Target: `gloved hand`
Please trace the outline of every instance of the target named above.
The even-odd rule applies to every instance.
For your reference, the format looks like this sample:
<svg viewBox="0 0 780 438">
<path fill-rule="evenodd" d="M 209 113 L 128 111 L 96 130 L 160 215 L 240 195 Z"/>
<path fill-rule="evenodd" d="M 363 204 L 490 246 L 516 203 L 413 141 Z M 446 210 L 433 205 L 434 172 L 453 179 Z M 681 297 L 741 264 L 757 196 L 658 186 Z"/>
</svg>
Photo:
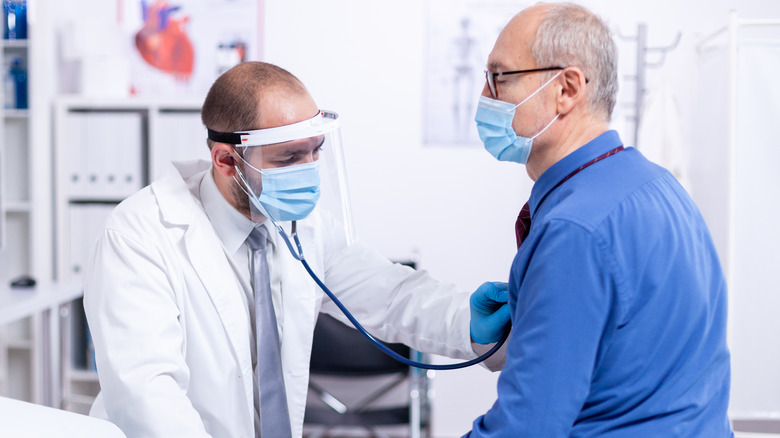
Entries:
<svg viewBox="0 0 780 438">
<path fill-rule="evenodd" d="M 472 340 L 480 344 L 489 344 L 499 341 L 504 332 L 504 328 L 510 320 L 510 311 L 508 302 L 508 283 L 496 282 L 485 282 L 470 296 L 470 309 L 471 317 L 470 330 Z"/>
</svg>

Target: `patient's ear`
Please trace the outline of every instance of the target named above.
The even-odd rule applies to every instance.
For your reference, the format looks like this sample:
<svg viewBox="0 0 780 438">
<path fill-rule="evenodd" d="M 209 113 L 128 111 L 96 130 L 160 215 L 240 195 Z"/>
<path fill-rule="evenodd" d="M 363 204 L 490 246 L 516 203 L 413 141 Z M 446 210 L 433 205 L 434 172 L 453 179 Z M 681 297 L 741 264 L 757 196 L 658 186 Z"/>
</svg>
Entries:
<svg viewBox="0 0 780 438">
<path fill-rule="evenodd" d="M 578 67 L 567 67 L 562 73 L 556 85 L 559 91 L 556 96 L 557 112 L 562 115 L 568 114 L 571 110 L 587 100 L 587 86 L 588 80 L 585 76 L 583 71 Z"/>
</svg>

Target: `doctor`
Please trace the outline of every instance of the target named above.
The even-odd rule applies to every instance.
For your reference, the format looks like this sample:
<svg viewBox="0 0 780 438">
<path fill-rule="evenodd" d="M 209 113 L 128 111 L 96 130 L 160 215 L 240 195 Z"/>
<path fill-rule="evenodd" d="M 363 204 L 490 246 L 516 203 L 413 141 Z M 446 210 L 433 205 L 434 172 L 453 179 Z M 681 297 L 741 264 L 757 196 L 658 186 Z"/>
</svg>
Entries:
<svg viewBox="0 0 780 438">
<path fill-rule="evenodd" d="M 339 220 L 317 208 L 326 157 L 338 144 L 332 139 L 334 114 L 320 111 L 302 83 L 289 72 L 267 63 L 249 62 L 235 67 L 216 79 L 205 100 L 201 117 L 209 132 L 210 161 L 177 163 L 170 174 L 122 202 L 110 216 L 96 247 L 86 277 L 84 305 L 95 345 L 101 391 L 90 413 L 114 422 L 130 437 L 265 437 L 301 436 L 309 372 L 308 367 L 315 322 L 320 310 L 347 321 L 291 255 L 267 216 L 288 227 L 294 219 L 310 265 L 366 328 L 385 341 L 406 343 L 415 349 L 460 358 L 475 358 L 472 342 L 496 342 L 509 318 L 505 286 L 487 282 L 470 296 L 423 273 L 395 264 L 358 242 L 350 243 Z"/>
</svg>

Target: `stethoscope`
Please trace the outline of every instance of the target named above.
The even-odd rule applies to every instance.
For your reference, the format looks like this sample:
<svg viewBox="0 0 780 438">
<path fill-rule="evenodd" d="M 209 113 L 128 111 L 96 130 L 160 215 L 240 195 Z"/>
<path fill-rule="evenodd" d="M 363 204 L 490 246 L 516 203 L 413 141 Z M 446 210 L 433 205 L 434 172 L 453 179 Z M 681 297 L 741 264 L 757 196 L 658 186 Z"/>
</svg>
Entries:
<svg viewBox="0 0 780 438">
<path fill-rule="evenodd" d="M 301 262 L 308 273 L 315 282 L 337 306 L 359 332 L 363 335 L 380 350 L 392 358 L 406 365 L 417 368 L 433 370 L 448 370 L 464 368 L 483 362 L 499 350 L 508 338 L 510 330 L 506 329 L 501 338 L 489 351 L 474 359 L 460 363 L 436 365 L 419 362 L 404 357 L 389 348 L 368 332 L 311 269 L 303 254 L 303 249 L 297 234 L 297 221 L 292 221 L 290 235 L 268 214 L 262 204 L 258 202 L 255 206 L 263 216 L 269 219 L 275 227 L 287 246 L 293 258 Z M 247 182 L 241 170 L 236 166 L 237 174 L 246 187 L 239 186 L 248 196 L 257 198 L 254 191 Z M 295 246 L 289 236 L 294 240 Z"/>
<path fill-rule="evenodd" d="M 474 359 L 467 361 L 458 363 L 437 365 L 424 363 L 412 360 L 402 356 L 389 348 L 369 333 L 355 318 L 340 301 L 319 278 L 313 271 L 305 259 L 302 247 L 296 231 L 297 222 L 292 220 L 291 235 L 295 243 L 295 247 L 285 230 L 272 219 L 271 220 L 287 246 L 291 254 L 296 260 L 300 261 L 311 277 L 316 283 L 338 307 L 360 333 L 362 334 L 379 349 L 386 354 L 396 360 L 411 367 L 434 370 L 448 370 L 464 368 L 477 364 L 487 359 L 500 349 L 509 336 L 510 330 L 506 329 L 500 340 L 488 351 L 482 355 Z"/>
</svg>

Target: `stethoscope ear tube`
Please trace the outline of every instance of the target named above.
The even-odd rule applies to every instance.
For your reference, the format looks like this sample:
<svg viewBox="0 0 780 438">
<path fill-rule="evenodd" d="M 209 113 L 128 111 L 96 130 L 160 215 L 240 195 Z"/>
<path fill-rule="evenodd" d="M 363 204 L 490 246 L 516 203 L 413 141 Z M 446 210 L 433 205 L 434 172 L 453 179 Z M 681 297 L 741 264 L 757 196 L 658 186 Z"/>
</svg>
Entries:
<svg viewBox="0 0 780 438">
<path fill-rule="evenodd" d="M 482 362 L 490 357 L 501 348 L 509 336 L 511 329 L 507 327 L 500 340 L 486 353 L 474 359 L 459 363 L 434 365 L 411 360 L 400 355 L 383 344 L 372 335 L 366 331 L 363 327 L 346 308 L 341 302 L 325 285 L 313 271 L 303 256 L 302 247 L 295 229 L 296 222 L 293 222 L 292 235 L 299 252 L 294 251 L 289 238 L 279 226 L 280 233 L 295 259 L 299 260 L 312 278 L 317 284 L 339 308 L 345 316 L 349 319 L 353 326 L 380 350 L 392 358 L 406 365 L 417 368 L 435 370 L 450 370 L 468 367 Z"/>
</svg>

